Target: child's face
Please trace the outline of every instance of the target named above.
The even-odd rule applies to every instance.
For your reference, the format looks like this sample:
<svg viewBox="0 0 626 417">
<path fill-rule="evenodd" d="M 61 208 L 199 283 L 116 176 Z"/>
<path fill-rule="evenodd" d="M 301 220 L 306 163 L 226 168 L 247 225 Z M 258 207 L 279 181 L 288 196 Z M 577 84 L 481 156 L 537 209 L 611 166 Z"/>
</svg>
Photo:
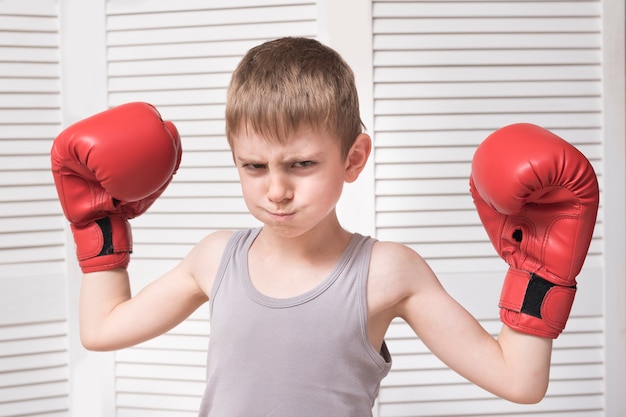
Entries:
<svg viewBox="0 0 626 417">
<path fill-rule="evenodd" d="M 233 139 L 233 155 L 240 177 L 244 199 L 250 212 L 265 225 L 288 237 L 294 237 L 304 234 L 328 219 L 335 220 L 335 206 L 341 194 L 346 172 L 346 161 L 342 156 L 339 142 L 329 135 L 304 129 L 290 136 L 286 142 L 268 141 L 254 132 L 243 129 L 241 134 Z"/>
</svg>

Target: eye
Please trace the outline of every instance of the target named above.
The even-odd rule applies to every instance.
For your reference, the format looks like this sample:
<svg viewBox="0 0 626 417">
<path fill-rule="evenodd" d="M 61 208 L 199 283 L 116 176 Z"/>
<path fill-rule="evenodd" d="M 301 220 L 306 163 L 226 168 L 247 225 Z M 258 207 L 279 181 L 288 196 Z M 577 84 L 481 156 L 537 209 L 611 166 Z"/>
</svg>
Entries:
<svg viewBox="0 0 626 417">
<path fill-rule="evenodd" d="M 314 166 L 317 163 L 315 162 L 310 160 L 307 160 L 303 161 L 299 161 L 294 163 L 294 166 L 298 168 L 305 168 Z"/>
<path fill-rule="evenodd" d="M 267 166 L 264 164 L 250 163 L 246 163 L 241 166 L 245 169 L 254 171 L 255 170 L 261 170 L 265 168 Z"/>
</svg>

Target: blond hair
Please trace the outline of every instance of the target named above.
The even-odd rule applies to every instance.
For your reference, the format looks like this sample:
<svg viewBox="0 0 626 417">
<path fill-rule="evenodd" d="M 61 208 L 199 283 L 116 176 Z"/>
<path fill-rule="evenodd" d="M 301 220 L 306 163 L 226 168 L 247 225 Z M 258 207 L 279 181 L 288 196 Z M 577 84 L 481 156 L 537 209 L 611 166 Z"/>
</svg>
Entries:
<svg viewBox="0 0 626 417">
<path fill-rule="evenodd" d="M 324 132 L 336 137 L 340 142 L 344 158 L 357 136 L 362 132 L 363 126 L 360 118 L 358 96 L 355 85 L 353 72 L 337 52 L 313 39 L 286 37 L 264 43 L 249 50 L 237 67 L 232 76 L 228 91 L 226 107 L 226 134 L 232 150 L 233 137 L 241 133 L 241 129 L 249 129 L 269 140 L 285 141 L 289 135 L 303 128 Z"/>
</svg>

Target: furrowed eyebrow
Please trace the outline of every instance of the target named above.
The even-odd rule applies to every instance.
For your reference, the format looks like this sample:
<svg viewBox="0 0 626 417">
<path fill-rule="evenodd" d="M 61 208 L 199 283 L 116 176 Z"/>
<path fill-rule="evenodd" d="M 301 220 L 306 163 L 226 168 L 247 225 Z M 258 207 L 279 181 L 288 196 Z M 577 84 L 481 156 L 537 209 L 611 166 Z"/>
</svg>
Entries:
<svg viewBox="0 0 626 417">
<path fill-rule="evenodd" d="M 322 153 L 313 153 L 315 154 L 301 155 L 295 155 L 291 157 L 287 160 L 284 162 L 297 162 L 302 161 L 319 160 L 321 157 Z"/>
<path fill-rule="evenodd" d="M 285 158 L 280 161 L 281 164 L 289 164 L 297 162 L 308 161 L 315 161 L 321 159 L 322 153 L 317 153 L 306 155 L 297 155 L 289 156 Z M 237 156 L 235 159 L 238 164 L 264 164 L 268 162 L 263 159 L 256 159 L 252 157 L 241 156 Z"/>
<path fill-rule="evenodd" d="M 242 164 L 242 165 L 246 164 L 250 164 L 255 163 L 253 164 L 264 163 L 259 159 L 255 159 L 248 157 L 243 157 L 237 156 L 235 159 L 238 164 Z"/>
</svg>

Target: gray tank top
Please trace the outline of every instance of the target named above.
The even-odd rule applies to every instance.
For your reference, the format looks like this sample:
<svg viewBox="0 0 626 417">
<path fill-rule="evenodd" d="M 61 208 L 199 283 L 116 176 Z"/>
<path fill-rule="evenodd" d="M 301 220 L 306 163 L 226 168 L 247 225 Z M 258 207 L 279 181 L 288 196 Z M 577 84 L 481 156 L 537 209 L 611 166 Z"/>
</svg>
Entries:
<svg viewBox="0 0 626 417">
<path fill-rule="evenodd" d="M 315 288 L 296 297 L 279 299 L 266 296 L 255 289 L 248 274 L 247 253 L 260 229 L 237 231 L 226 246 L 210 297 L 211 330 L 207 368 L 207 383 L 200 410 L 199 417 L 365 417 L 373 415 L 371 409 L 378 394 L 380 382 L 387 374 L 391 366 L 391 358 L 384 342 L 381 352 L 377 352 L 368 340 L 367 326 L 366 288 L 370 255 L 375 239 L 354 234 L 334 270 Z"/>
</svg>

